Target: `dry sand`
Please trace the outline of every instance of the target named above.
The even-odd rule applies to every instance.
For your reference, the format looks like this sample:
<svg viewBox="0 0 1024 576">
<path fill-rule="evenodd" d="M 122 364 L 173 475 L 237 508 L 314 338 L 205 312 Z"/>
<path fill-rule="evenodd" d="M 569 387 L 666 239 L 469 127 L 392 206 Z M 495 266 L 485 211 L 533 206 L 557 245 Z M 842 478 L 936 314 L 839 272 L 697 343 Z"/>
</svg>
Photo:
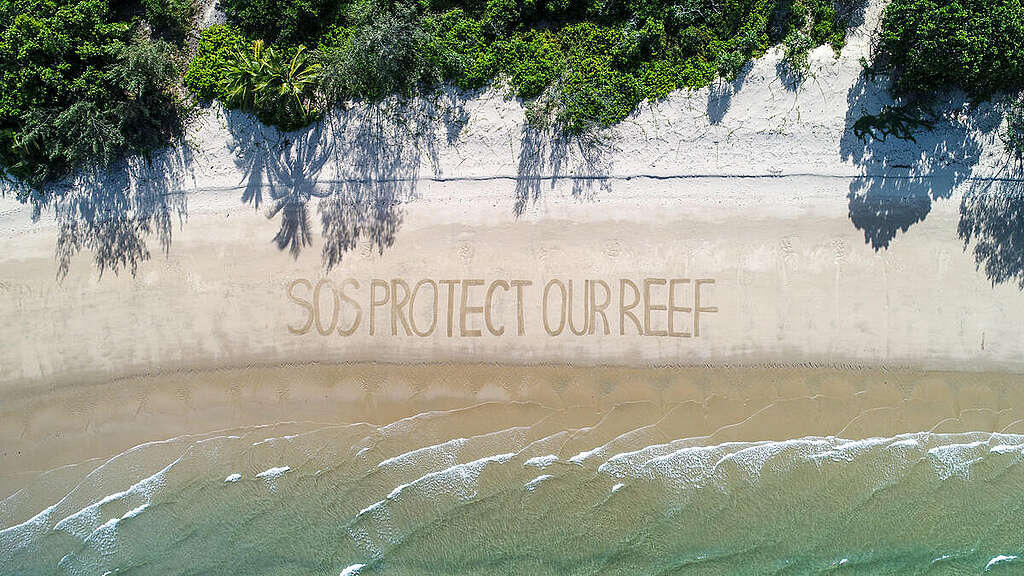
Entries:
<svg viewBox="0 0 1024 576">
<path fill-rule="evenodd" d="M 99 275 L 84 254 L 74 259 L 66 279 L 56 282 L 52 229 L 41 228 L 6 239 L 2 265 L 6 294 L 0 312 L 6 330 L 0 352 L 0 379 L 9 387 L 67 385 L 163 371 L 308 362 L 482 362 L 647 365 L 848 365 L 931 370 L 1020 371 L 1024 365 L 1024 297 L 1014 284 L 993 285 L 955 234 L 959 215 L 956 201 L 936 201 L 927 218 L 896 238 L 888 249 L 875 251 L 849 221 L 845 179 L 807 177 L 760 179 L 625 180 L 616 182 L 592 202 L 581 203 L 555 192 L 542 200 L 544 206 L 515 218 L 507 204 L 514 182 L 454 182 L 421 184 L 419 199 L 402 205 L 401 226 L 383 255 L 364 241 L 328 274 L 323 268 L 319 237 L 295 259 L 270 244 L 280 224 L 239 205 L 193 212 L 175 236 L 169 253 L 140 264 L 137 274 Z M 611 295 L 603 317 L 586 313 L 587 279 L 603 281 Z M 410 323 L 405 287 L 391 284 L 396 278 L 412 290 L 420 280 L 459 280 L 461 284 L 436 286 L 423 285 L 412 305 L 417 317 Z M 561 329 L 562 293 L 573 280 L 573 324 Z M 674 332 L 692 337 L 655 335 L 668 332 L 668 283 L 674 278 Z M 313 288 L 321 283 L 317 324 L 310 325 Z M 710 279 L 700 287 L 702 314 L 694 327 L 696 281 Z M 511 281 L 531 281 L 518 299 Z M 593 284 L 596 303 L 607 299 L 603 285 Z M 573 334 L 594 317 L 594 333 Z M 384 304 L 373 307 L 374 333 L 370 335 L 371 297 Z M 627 308 L 640 293 L 640 303 L 623 312 L 623 279 Z M 495 286 L 489 307 L 487 291 L 500 279 L 510 284 Z M 483 281 L 468 286 L 464 305 L 462 280 Z M 341 287 L 360 307 L 339 298 Z M 649 298 L 644 298 L 644 279 L 652 279 Z"/>
</svg>

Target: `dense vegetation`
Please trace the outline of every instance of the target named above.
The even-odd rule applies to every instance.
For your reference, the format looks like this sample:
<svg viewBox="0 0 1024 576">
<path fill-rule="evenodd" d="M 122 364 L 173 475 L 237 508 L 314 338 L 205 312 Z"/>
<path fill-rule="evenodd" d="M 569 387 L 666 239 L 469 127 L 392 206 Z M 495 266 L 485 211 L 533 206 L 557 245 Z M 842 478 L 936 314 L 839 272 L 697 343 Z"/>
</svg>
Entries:
<svg viewBox="0 0 1024 576">
<path fill-rule="evenodd" d="M 1024 87 L 1024 7 L 1019 0 L 891 0 L 884 12 L 874 61 L 868 68 L 869 74 L 890 76 L 893 95 L 900 101 L 897 105 L 888 107 L 876 116 L 867 116 L 855 127 L 860 135 L 884 138 L 889 134 L 912 139 L 915 129 L 928 126 L 934 120 L 931 108 L 935 97 L 956 90 L 962 91 L 974 102 L 985 101 L 998 94 L 1017 95 Z"/>
<path fill-rule="evenodd" d="M 105 0 L 0 0 L 0 161 L 7 172 L 26 184 L 37 187 L 59 178 L 78 168 L 104 166 L 123 154 L 144 154 L 163 144 L 181 128 L 182 109 L 177 90 L 180 80 L 180 50 L 163 39 L 153 39 L 131 21 L 117 17 Z"/>
<path fill-rule="evenodd" d="M 288 128 L 308 122 L 312 110 L 344 101 L 428 92 L 446 81 L 466 90 L 478 89 L 498 79 L 507 86 L 509 94 L 529 101 L 535 120 L 556 122 L 570 132 L 614 124 L 629 115 L 643 99 L 660 99 L 675 89 L 702 87 L 720 76 L 733 79 L 747 61 L 762 54 L 772 43 L 786 43 L 786 60 L 798 77 L 806 70 L 809 49 L 826 43 L 838 50 L 843 45 L 849 8 L 838 10 L 831 0 L 796 0 L 785 2 L 758 0 L 376 0 L 289 2 L 277 0 L 223 0 L 231 25 L 206 29 L 185 83 L 201 98 L 214 98 L 257 113 L 263 120 Z M 252 75 L 247 84 L 268 83 L 263 95 L 231 96 L 239 89 L 240 69 L 252 69 L 249 48 L 258 41 L 261 50 L 274 50 L 282 61 L 301 51 L 304 55 L 292 73 L 310 80 L 321 66 L 320 81 L 297 85 L 289 105 L 275 96 L 283 79 Z M 269 77 L 275 65 L 263 67 Z"/>
<path fill-rule="evenodd" d="M 893 76 L 893 92 L 899 96 L 924 96 L 959 88 L 975 99 L 985 99 L 998 92 L 1015 92 L 1024 88 L 1024 8 L 1019 0 L 892 0 L 885 9 L 881 27 L 879 49 L 875 64 L 876 70 L 890 72 Z"/>
<path fill-rule="evenodd" d="M 326 109 L 352 101 L 428 94 L 446 82 L 468 91 L 495 84 L 526 104 L 530 121 L 575 133 L 614 124 L 628 116 L 644 99 L 657 100 L 680 88 L 699 88 L 719 78 L 735 79 L 747 62 L 779 43 L 784 53 L 782 72 L 798 83 L 808 72 L 808 52 L 819 45 L 842 48 L 847 28 L 864 2 L 857 0 L 220 0 L 229 22 L 196 31 L 196 0 L 0 0 L 0 160 L 6 172 L 30 187 L 40 187 L 77 169 L 102 167 L 127 154 L 146 154 L 180 132 L 188 95 L 252 112 L 263 121 L 289 131 L 314 121 Z M 912 137 L 914 130 L 930 121 L 926 113 L 934 95 L 959 87 L 976 101 L 1024 89 L 1024 11 L 1019 0 L 891 0 L 885 11 L 870 75 L 889 75 L 898 104 L 855 125 L 858 135 Z M 1006 134 L 1019 143 L 1020 121 Z"/>
</svg>

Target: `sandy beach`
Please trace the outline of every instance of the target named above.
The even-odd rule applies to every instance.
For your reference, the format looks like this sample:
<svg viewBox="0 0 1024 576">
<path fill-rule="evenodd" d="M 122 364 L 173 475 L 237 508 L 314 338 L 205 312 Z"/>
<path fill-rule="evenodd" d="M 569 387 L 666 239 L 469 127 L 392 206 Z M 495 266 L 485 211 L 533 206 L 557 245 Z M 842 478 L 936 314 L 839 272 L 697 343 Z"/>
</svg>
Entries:
<svg viewBox="0 0 1024 576">
<path fill-rule="evenodd" d="M 826 50 L 815 51 L 816 76 L 797 91 L 788 90 L 774 74 L 775 51 L 755 63 L 739 84 L 673 95 L 591 142 L 551 142 L 523 128 L 522 108 L 492 92 L 466 101 L 448 97 L 404 111 L 423 126 L 398 125 L 385 111 L 352 110 L 301 133 L 281 135 L 241 115 L 212 109 L 196 122 L 187 142 L 152 161 L 79 184 L 32 219 L 33 206 L 4 197 L 0 320 L 7 326 L 0 349 L 0 377 L 7 403 L 142 377 L 250 367 L 354 362 L 652 367 L 812 367 L 1020 374 L 1024 369 L 1024 297 L 1014 282 L 997 279 L 957 233 L 981 198 L 1000 198 L 997 127 L 949 122 L 913 141 L 864 144 L 850 138 L 848 98 L 869 109 L 887 101 L 883 92 L 860 81 L 858 58 L 868 47 L 867 33 L 858 29 L 838 60 Z M 103 425 L 102 418 L 75 419 L 88 430 Z M 100 393 L 91 404 L 101 411 L 112 401 Z M 198 428 L 223 425 L 215 418 Z"/>
<path fill-rule="evenodd" d="M 493 465 L 503 472 L 458 494 L 529 492 L 554 476 L 603 507 L 623 485 L 642 484 L 618 518 L 669 493 L 690 503 L 676 485 L 654 488 L 666 458 L 697 458 L 667 472 L 703 470 L 720 486 L 747 486 L 749 466 L 732 451 L 779 454 L 817 470 L 787 479 L 828 500 L 831 482 L 848 482 L 863 503 L 884 492 L 820 464 L 855 460 L 845 450 L 870 452 L 872 465 L 920 480 L 911 460 L 891 460 L 911 446 L 936 462 L 938 489 L 975 463 L 1012 453 L 1024 431 L 1024 271 L 999 251 L 1013 249 L 1013 232 L 992 219 L 1021 203 L 1015 173 L 1008 172 L 989 103 L 967 116 L 962 102 L 950 101 L 942 121 L 915 141 L 862 142 L 851 135 L 852 120 L 889 102 L 885 90 L 863 80 L 860 63 L 881 6 L 874 2 L 838 60 L 827 47 L 812 52 L 812 78 L 796 89 L 777 78 L 778 47 L 746 69 L 738 80 L 693 92 L 676 92 L 590 140 L 564 141 L 524 127 L 523 107 L 494 90 L 470 95 L 447 91 L 435 101 L 345 110 L 308 129 L 283 135 L 237 112 L 205 108 L 179 145 L 154 158 L 73 183 L 46 206 L 0 197 L 0 435 L 1 555 L 27 553 L 3 539 L 20 530 L 57 530 L 59 511 L 89 510 L 107 494 L 146 499 L 143 508 L 118 509 L 114 525 L 150 504 L 152 480 L 188 495 L 192 481 L 161 476 L 183 461 L 216 486 L 259 477 L 273 494 L 278 476 L 322 488 L 321 473 L 342 487 L 358 469 L 363 485 L 344 488 L 351 549 L 375 559 L 381 510 L 394 508 L 394 521 L 431 507 L 437 495 L 397 497 L 454 469 L 462 481 Z M 312 574 L 356 566 L 348 548 Z M 520 476 L 552 462 L 576 465 L 526 482 Z M 438 548 L 414 525 L 411 550 Z M 726 451 L 711 471 L 698 447 Z M 101 473 L 108 466 L 132 482 L 124 487 Z M 644 463 L 626 474 L 615 466 L 638 457 Z M 428 454 L 392 475 L 388 465 Z M 872 550 L 872 530 L 864 527 L 863 549 Z M 418 573 L 414 562 L 386 574 Z"/>
</svg>

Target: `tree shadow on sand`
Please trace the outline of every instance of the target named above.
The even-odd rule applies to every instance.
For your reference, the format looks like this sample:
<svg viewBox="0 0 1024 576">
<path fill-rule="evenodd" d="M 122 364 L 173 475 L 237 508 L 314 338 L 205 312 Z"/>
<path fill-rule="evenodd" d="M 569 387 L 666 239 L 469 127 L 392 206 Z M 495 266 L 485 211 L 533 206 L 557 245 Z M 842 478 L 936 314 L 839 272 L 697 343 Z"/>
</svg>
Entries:
<svg viewBox="0 0 1024 576">
<path fill-rule="evenodd" d="M 953 110 L 938 117 L 932 130 L 921 129 L 914 133 L 915 141 L 889 136 L 885 141 L 869 137 L 862 140 L 853 131 L 853 124 L 865 114 L 876 114 L 892 101 L 885 84 L 872 81 L 863 74 L 849 92 L 846 127 L 840 142 L 840 152 L 843 159 L 852 162 L 860 168 L 861 174 L 851 182 L 848 195 L 850 219 L 856 228 L 864 233 L 865 242 L 877 251 L 887 248 L 896 236 L 927 217 L 934 201 L 947 198 L 961 185 L 970 178 L 981 153 L 982 145 L 977 136 L 995 129 L 1000 117 L 991 106 L 971 107 L 957 96 L 937 105 L 940 110 Z"/>
<path fill-rule="evenodd" d="M 438 141 L 454 142 L 468 118 L 464 106 L 467 96 L 450 89 L 433 99 L 387 102 L 334 113 L 309 128 L 286 134 L 240 122 L 232 131 L 236 162 L 244 174 L 241 201 L 258 209 L 266 203 L 266 217 L 280 219 L 280 227 L 273 240 L 278 248 L 297 258 L 302 250 L 313 243 L 309 211 L 311 201 L 315 200 L 323 243 L 322 260 L 328 271 L 340 264 L 344 256 L 363 243 L 380 254 L 392 245 L 403 218 L 402 204 L 415 197 L 418 176 L 422 163 L 438 166 Z"/>
<path fill-rule="evenodd" d="M 151 258 L 148 240 L 154 235 L 165 255 L 170 248 L 175 221 L 180 225 L 187 217 L 187 196 L 183 182 L 191 174 L 192 154 L 187 144 L 183 144 L 166 153 L 162 153 L 150 160 L 131 158 L 105 171 L 90 171 L 43 194 L 34 194 L 29 197 L 33 211 L 33 220 L 39 220 L 44 210 L 52 208 L 58 233 L 55 254 L 58 281 L 67 276 L 72 258 L 84 249 L 93 253 L 93 261 L 101 277 L 108 270 L 116 275 L 126 270 L 135 275 L 139 265 Z"/>
<path fill-rule="evenodd" d="M 731 106 L 732 99 L 740 90 L 747 79 L 754 66 L 754 61 L 745 64 L 739 71 L 735 79 L 728 81 L 723 78 L 719 78 L 710 85 L 707 98 L 707 112 L 709 121 L 713 126 L 721 123 Z"/>
<path fill-rule="evenodd" d="M 1014 281 L 1020 289 L 1024 291 L 1024 169 L 1018 164 L 1004 166 L 994 177 L 976 180 L 964 195 L 960 207 L 959 237 L 963 240 L 965 252 L 973 243 L 973 253 L 979 270 L 983 270 L 993 285 Z"/>
<path fill-rule="evenodd" d="M 282 134 L 271 128 L 249 122 L 236 111 L 228 111 L 227 118 L 233 141 L 230 146 L 236 155 L 236 164 L 243 168 L 244 184 L 241 200 L 257 209 L 268 203 L 266 210 L 268 219 L 280 218 L 280 227 L 273 240 L 278 249 L 287 251 L 296 258 L 304 247 L 311 245 L 312 237 L 307 207 L 308 202 L 314 197 L 324 197 L 326 193 L 318 182 L 318 176 L 328 162 L 332 160 L 336 144 L 320 123 L 296 133 Z"/>
<path fill-rule="evenodd" d="M 552 190 L 561 180 L 570 179 L 572 183 L 572 197 L 581 200 L 590 200 L 600 191 L 608 191 L 610 183 L 611 158 L 616 149 L 607 131 L 598 131 L 569 136 L 556 134 L 556 128 L 534 128 L 527 123 L 522 126 L 521 145 L 518 160 L 513 210 L 516 217 L 521 216 L 529 206 L 537 203 L 541 197 L 545 184 Z"/>
</svg>

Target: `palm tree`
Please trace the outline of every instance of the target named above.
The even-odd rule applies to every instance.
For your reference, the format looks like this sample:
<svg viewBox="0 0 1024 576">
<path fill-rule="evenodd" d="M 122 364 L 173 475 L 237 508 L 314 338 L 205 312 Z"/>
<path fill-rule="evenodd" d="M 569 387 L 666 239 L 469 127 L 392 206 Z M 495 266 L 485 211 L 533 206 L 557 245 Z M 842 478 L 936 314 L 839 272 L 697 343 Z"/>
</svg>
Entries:
<svg viewBox="0 0 1024 576">
<path fill-rule="evenodd" d="M 275 101 L 285 108 L 296 106 L 295 111 L 304 121 L 309 119 L 315 112 L 310 103 L 315 85 L 316 86 L 321 67 L 319 63 L 310 62 L 305 46 L 300 45 L 289 59 L 273 57 L 268 58 L 269 64 L 265 80 L 261 85 L 261 89 L 266 95 L 267 99 Z"/>
<path fill-rule="evenodd" d="M 272 48 L 267 48 L 262 40 L 257 40 L 252 43 L 251 51 L 239 50 L 227 64 L 227 71 L 226 76 L 228 91 L 228 104 L 247 110 L 255 110 L 260 102 L 258 86 L 265 76 L 268 65 L 268 56 L 273 54 Z"/>
<path fill-rule="evenodd" d="M 227 67 L 228 104 L 257 113 L 263 119 L 287 129 L 297 128 L 309 122 L 317 112 L 312 103 L 321 67 L 319 63 L 311 62 L 306 48 L 300 45 L 290 56 L 278 52 L 271 46 L 267 46 L 261 39 L 253 42 L 251 51 L 238 51 Z"/>
</svg>

